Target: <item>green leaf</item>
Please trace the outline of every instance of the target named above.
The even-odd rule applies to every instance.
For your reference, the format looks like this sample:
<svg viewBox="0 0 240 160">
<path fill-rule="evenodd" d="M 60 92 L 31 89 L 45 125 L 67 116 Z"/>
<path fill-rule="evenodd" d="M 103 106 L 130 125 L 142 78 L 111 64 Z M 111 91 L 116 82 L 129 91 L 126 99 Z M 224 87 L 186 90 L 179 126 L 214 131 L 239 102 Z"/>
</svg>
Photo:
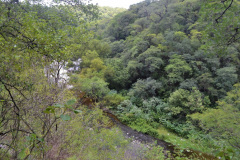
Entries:
<svg viewBox="0 0 240 160">
<path fill-rule="evenodd" d="M 71 106 L 75 104 L 76 102 L 76 100 L 74 99 L 72 99 L 66 102 L 67 107 L 68 106 Z"/>
<path fill-rule="evenodd" d="M 26 148 L 24 149 L 19 153 L 18 158 L 23 159 L 30 154 L 29 148 Z"/>
<path fill-rule="evenodd" d="M 219 151 L 217 154 L 217 156 L 224 157 L 224 152 L 223 151 Z"/>
<path fill-rule="evenodd" d="M 36 139 L 37 137 L 37 135 L 35 134 L 31 134 L 32 139 Z"/>
<path fill-rule="evenodd" d="M 38 141 L 43 142 L 45 140 L 42 138 L 37 138 Z"/>
<path fill-rule="evenodd" d="M 26 138 L 29 142 L 32 138 L 30 136 L 26 136 Z"/>
<path fill-rule="evenodd" d="M 76 114 L 81 113 L 83 112 L 80 110 L 74 110 L 75 115 Z"/>
<path fill-rule="evenodd" d="M 46 110 L 44 111 L 43 112 L 47 114 L 54 113 L 55 112 L 54 108 L 50 107 L 46 108 Z"/>
<path fill-rule="evenodd" d="M 63 120 L 66 121 L 71 120 L 71 117 L 68 115 L 63 115 L 63 114 L 59 117 Z"/>
<path fill-rule="evenodd" d="M 27 140 L 30 141 L 34 140 L 38 137 L 37 136 L 36 134 L 31 134 L 31 135 L 26 137 Z"/>
<path fill-rule="evenodd" d="M 64 108 L 64 105 L 60 104 L 54 104 L 53 106 L 56 108 Z"/>
<path fill-rule="evenodd" d="M 231 153 L 234 153 L 233 149 L 229 148 L 226 150 Z"/>
</svg>

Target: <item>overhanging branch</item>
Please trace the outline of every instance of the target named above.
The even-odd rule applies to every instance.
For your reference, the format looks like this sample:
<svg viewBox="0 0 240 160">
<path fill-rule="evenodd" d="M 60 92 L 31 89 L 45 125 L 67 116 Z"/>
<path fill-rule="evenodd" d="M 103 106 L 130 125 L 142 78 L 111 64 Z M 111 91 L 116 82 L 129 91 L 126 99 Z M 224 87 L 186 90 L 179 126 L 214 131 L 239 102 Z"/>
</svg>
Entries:
<svg viewBox="0 0 240 160">
<path fill-rule="evenodd" d="M 216 23 L 219 23 L 219 21 L 226 12 L 232 5 L 234 0 L 231 0 L 231 2 L 228 6 L 221 14 L 218 18 L 215 19 Z"/>
</svg>

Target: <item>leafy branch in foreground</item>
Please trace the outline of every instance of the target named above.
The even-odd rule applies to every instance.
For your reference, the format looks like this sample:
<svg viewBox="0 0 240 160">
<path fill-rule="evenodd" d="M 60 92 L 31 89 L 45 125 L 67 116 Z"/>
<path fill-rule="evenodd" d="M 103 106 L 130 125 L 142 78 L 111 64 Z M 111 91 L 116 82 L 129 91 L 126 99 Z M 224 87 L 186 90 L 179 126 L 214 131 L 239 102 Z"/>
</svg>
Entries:
<svg viewBox="0 0 240 160">
<path fill-rule="evenodd" d="M 73 10 L 69 9 L 69 6 L 65 6 L 57 5 L 48 7 L 40 4 L 41 1 L 26 1 L 22 2 L 16 1 L 0 1 L 0 94 L 0 143 L 3 148 L 0 152 L 0 158 L 27 159 L 29 156 L 32 159 L 47 159 L 46 155 L 47 145 L 52 137 L 52 133 L 56 130 L 60 119 L 66 121 L 71 119 L 67 112 L 81 113 L 81 111 L 73 107 L 75 101 L 66 101 L 73 98 L 73 93 L 60 85 L 59 79 L 59 68 L 51 67 L 54 62 L 61 62 L 65 63 L 71 56 L 67 49 L 70 45 L 77 42 L 68 40 L 75 35 L 82 35 L 77 38 L 83 43 L 87 40 L 88 33 L 85 28 L 86 26 L 84 19 L 78 19 L 77 14 L 73 14 Z M 84 10 L 79 9 L 80 14 L 91 15 L 91 12 L 87 12 L 89 8 L 83 6 Z M 58 103 L 64 103 L 63 107 L 59 107 Z M 52 75 L 56 75 L 54 78 Z"/>
<path fill-rule="evenodd" d="M 201 11 L 201 19 L 199 22 L 207 26 L 205 28 L 205 32 L 204 36 L 206 41 L 205 40 L 206 45 L 204 46 L 210 49 L 212 45 L 214 50 L 215 49 L 219 54 L 225 53 L 224 52 L 228 47 L 236 44 L 239 43 L 240 39 L 240 23 L 239 25 L 240 20 L 239 16 L 240 10 L 240 2 L 237 0 L 223 0 L 225 1 L 217 0 L 204 0 L 203 3 Z"/>
</svg>

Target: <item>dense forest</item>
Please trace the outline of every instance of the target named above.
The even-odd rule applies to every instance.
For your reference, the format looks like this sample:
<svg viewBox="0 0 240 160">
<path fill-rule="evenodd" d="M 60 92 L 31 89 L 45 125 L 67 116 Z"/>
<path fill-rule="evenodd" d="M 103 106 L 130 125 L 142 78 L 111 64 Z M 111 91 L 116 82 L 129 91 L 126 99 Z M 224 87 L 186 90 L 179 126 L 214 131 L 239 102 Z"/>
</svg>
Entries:
<svg viewBox="0 0 240 160">
<path fill-rule="evenodd" d="M 128 10 L 119 8 L 101 7 L 96 6 L 84 0 L 55 0 L 49 5 L 40 0 L 0 0 L 0 159 L 6 160 L 11 159 L 34 159 L 55 160 L 66 159 L 70 160 L 137 159 L 218 159 L 235 160 L 240 159 L 240 28 L 240 0 L 146 0 L 140 3 L 132 5 Z M 126 125 L 137 131 L 173 145 L 176 151 L 169 151 L 158 144 L 146 144 L 127 137 L 119 127 L 113 123 L 109 114 L 116 116 L 122 125 Z M 186 155 L 186 151 L 194 151 L 197 155 Z M 200 155 L 210 155 L 205 157 Z"/>
</svg>

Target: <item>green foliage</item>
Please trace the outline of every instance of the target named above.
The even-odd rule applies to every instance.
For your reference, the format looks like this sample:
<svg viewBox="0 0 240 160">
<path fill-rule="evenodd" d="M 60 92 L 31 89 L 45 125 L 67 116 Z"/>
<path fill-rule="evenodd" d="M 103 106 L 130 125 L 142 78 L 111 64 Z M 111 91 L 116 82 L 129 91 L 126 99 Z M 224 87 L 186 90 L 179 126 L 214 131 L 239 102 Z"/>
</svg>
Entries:
<svg viewBox="0 0 240 160">
<path fill-rule="evenodd" d="M 154 77 L 156 76 L 155 73 L 160 73 L 162 68 L 163 70 L 164 62 L 161 57 L 162 55 L 161 50 L 155 47 L 151 47 L 144 52 L 140 54 L 137 58 L 138 63 L 142 65 L 137 66 L 139 67 L 137 68 L 142 71 L 140 73 L 141 77 L 145 77 L 150 76 Z"/>
<path fill-rule="evenodd" d="M 181 82 L 190 75 L 191 75 L 192 71 L 191 67 L 187 64 L 185 60 L 182 59 L 182 56 L 178 55 L 173 55 L 170 60 L 169 66 L 168 64 L 165 69 L 168 74 L 169 83 L 172 84 L 179 84 L 177 83 Z"/>
<path fill-rule="evenodd" d="M 200 23 L 203 23 L 205 27 L 205 32 L 204 36 L 206 43 L 205 47 L 209 50 L 214 50 L 211 52 L 215 52 L 220 55 L 224 55 L 226 50 L 229 45 L 233 45 L 237 43 L 239 43 L 239 22 L 240 20 L 238 15 L 239 13 L 240 7 L 240 3 L 239 1 L 227 0 L 226 1 L 214 0 L 208 1 L 210 0 L 204 0 L 202 4 L 201 12 L 201 16 Z"/>
<path fill-rule="evenodd" d="M 141 132 L 149 134 L 155 137 L 158 137 L 157 130 L 156 130 L 159 126 L 159 119 L 162 114 L 163 116 L 163 110 L 168 105 L 161 100 L 161 99 L 156 98 L 152 98 L 148 100 L 144 100 L 141 107 L 139 107 L 132 103 L 131 101 L 127 100 L 123 101 L 118 107 L 118 113 L 120 113 L 120 120 L 127 124 L 128 124 L 134 129 Z"/>
<path fill-rule="evenodd" d="M 96 51 L 99 55 L 99 57 L 104 58 L 108 56 L 110 54 L 111 50 L 111 49 L 108 43 L 106 42 L 104 42 L 94 39 L 90 41 L 88 45 L 89 45 L 88 48 L 93 51 Z M 97 57 L 96 55 L 95 59 Z M 84 60 L 83 61 L 84 63 Z"/>
<path fill-rule="evenodd" d="M 168 120 L 164 119 L 161 119 L 161 124 L 166 128 L 174 133 L 175 133 L 180 136 L 183 137 L 187 138 L 188 137 L 195 131 L 195 127 L 190 123 L 184 123 L 176 122 L 172 122 Z"/>
<path fill-rule="evenodd" d="M 239 125 L 239 112 L 239 95 L 240 91 L 239 88 L 239 84 L 235 84 L 233 90 L 227 93 L 227 95 L 225 98 L 218 102 L 218 106 L 217 109 L 209 109 L 205 112 L 201 114 L 197 113 L 190 116 L 192 119 L 192 121 L 197 122 L 198 125 L 206 132 L 219 141 L 218 144 L 217 151 L 216 155 L 223 158 L 228 159 L 239 159 L 239 133 L 240 129 L 238 123 Z"/>
<path fill-rule="evenodd" d="M 133 23 L 136 17 L 136 15 L 128 11 L 121 13 L 116 16 L 109 24 L 108 29 L 108 34 L 109 36 L 113 36 L 116 40 L 125 39 L 130 33 L 128 26 L 129 24 Z"/>
<path fill-rule="evenodd" d="M 26 159 L 24 158 L 30 154 L 29 148 L 26 148 L 24 149 L 19 153 L 18 158 L 21 159 Z"/>
<path fill-rule="evenodd" d="M 159 146 L 151 146 L 151 148 L 149 152 L 145 153 L 145 155 L 146 159 L 153 160 L 159 160 L 167 158 L 166 157 L 166 155 L 162 154 L 163 152 L 163 148 Z"/>
<path fill-rule="evenodd" d="M 169 101 L 169 106 L 167 109 L 170 113 L 172 115 L 178 117 L 179 120 L 185 119 L 187 115 L 197 112 L 201 112 L 204 109 L 202 96 L 199 90 L 192 88 L 194 89 L 190 92 L 186 90 L 182 89 L 176 90 L 178 91 L 173 92 L 169 98 L 168 103 Z"/>
<path fill-rule="evenodd" d="M 143 117 L 143 113 L 141 109 L 135 105 L 129 100 L 126 100 L 122 102 L 118 107 L 118 113 L 120 113 L 120 119 L 122 119 L 122 121 L 126 123 L 130 123 L 131 121 L 132 120 L 133 120 L 137 118 L 141 118 L 142 115 Z"/>
<path fill-rule="evenodd" d="M 71 117 L 68 115 L 62 115 L 64 114 L 60 115 L 60 117 L 63 121 L 67 121 L 71 120 Z"/>
<path fill-rule="evenodd" d="M 151 78 L 148 78 L 144 80 L 139 80 L 135 83 L 133 85 L 132 90 L 130 90 L 129 95 L 135 97 L 143 99 L 148 99 L 150 97 L 156 96 L 158 94 L 158 90 L 162 87 L 161 83 Z"/>
<path fill-rule="evenodd" d="M 159 121 L 157 120 L 161 117 L 159 116 L 164 116 L 164 112 L 165 108 L 169 105 L 162 100 L 158 98 L 154 97 L 151 98 L 147 100 L 144 100 L 142 104 L 142 109 L 145 111 L 143 112 L 150 115 L 148 116 L 150 120 L 154 120 Z"/>
<path fill-rule="evenodd" d="M 80 87 L 76 89 L 81 91 L 85 93 L 89 98 L 97 100 L 97 99 L 101 99 L 110 91 L 107 86 L 109 84 L 102 79 L 97 77 L 94 77 L 90 78 L 79 78 L 77 82 L 75 87 Z"/>
<path fill-rule="evenodd" d="M 94 14 L 95 10 L 95 6 L 87 6 L 79 1 L 70 7 L 69 5 L 55 5 L 45 6 L 40 3 L 43 1 L 0 1 L 0 8 L 1 12 L 0 19 L 0 86 L 0 100 L 1 98 L 0 107 L 1 121 L 0 134 L 4 137 L 1 141 L 5 148 L 0 154 L 0 158 L 11 156 L 11 159 L 48 159 L 48 157 L 44 157 L 50 145 L 52 134 L 57 123 L 61 123 L 61 119 L 66 120 L 70 120 L 69 111 L 77 111 L 72 101 L 66 101 L 73 98 L 73 94 L 70 90 L 66 90 L 63 81 L 60 76 L 60 70 L 73 55 L 72 51 L 77 48 L 69 49 L 71 45 L 76 46 L 80 40 L 83 44 L 88 40 L 87 36 L 91 34 L 85 29 L 86 25 L 86 21 L 77 17 L 81 14 L 86 17 Z M 75 36 L 79 36 L 76 41 Z"/>
<path fill-rule="evenodd" d="M 92 160 L 99 159 L 122 159 L 124 156 L 125 149 L 128 142 L 124 137 L 119 128 L 115 128 L 109 129 L 105 129 L 109 122 L 106 116 L 105 117 L 100 109 L 94 109 L 92 110 L 81 108 L 82 114 L 76 117 L 72 120 L 66 125 L 62 126 L 66 132 L 64 134 L 65 138 L 62 146 L 61 145 L 61 149 L 67 149 L 69 155 L 68 159 L 94 159 Z"/>
<path fill-rule="evenodd" d="M 191 131 L 186 138 L 182 137 L 180 137 L 175 133 L 171 132 L 171 130 L 166 128 L 162 126 L 161 125 L 158 129 L 159 136 L 163 138 L 166 141 L 176 146 L 180 149 L 180 153 L 182 151 L 186 151 L 188 152 L 192 150 L 190 149 L 194 149 L 196 151 L 201 151 L 200 156 L 204 155 L 205 153 L 209 153 L 209 155 L 204 158 L 213 158 L 213 156 L 211 156 L 215 150 L 218 145 L 214 139 L 208 135 L 204 135 L 203 133 L 192 130 L 189 131 Z M 195 159 L 200 159 L 199 155 L 198 157 L 195 157 Z M 204 159 L 203 157 L 200 158 Z"/>
<path fill-rule="evenodd" d="M 111 44 L 111 55 L 110 53 L 109 57 L 114 57 L 123 52 L 125 48 L 125 45 L 123 40 L 119 40 L 121 41 L 116 41 L 112 43 Z"/>
<path fill-rule="evenodd" d="M 159 1 L 146 1 L 131 6 L 129 10 L 118 15 L 108 24 L 105 30 L 105 39 L 102 41 L 107 41 L 112 48 L 112 52 L 106 61 L 111 74 L 106 78 L 110 88 L 121 92 L 121 90 L 129 96 L 129 100 L 122 101 L 118 107 L 114 108 L 123 122 L 129 124 L 136 129 L 153 134 L 148 126 L 155 129 L 160 124 L 181 136 L 187 137 L 191 137 L 191 141 L 196 141 L 200 145 L 202 141 L 201 150 L 212 152 L 217 148 L 219 142 L 215 138 L 210 141 L 207 136 L 200 132 L 205 129 L 200 127 L 198 121 L 189 121 L 192 114 L 200 114 L 209 108 L 216 108 L 216 104 L 219 99 L 225 97 L 227 92 L 231 90 L 234 83 L 239 82 L 239 52 L 238 31 L 234 31 L 238 26 L 238 15 L 239 2 L 235 1 L 225 13 L 221 17 L 221 13 L 231 4 L 231 0 L 227 1 L 221 1 L 215 0 L 211 1 L 189 0 L 180 1 L 174 0 L 163 0 Z M 232 42 L 228 47 L 221 45 L 231 38 L 238 41 Z M 221 50 L 228 56 L 220 57 L 219 56 Z M 219 17 L 218 25 L 214 20 Z M 205 53 L 212 53 L 211 57 Z"/>
<path fill-rule="evenodd" d="M 239 133 L 240 129 L 238 123 L 239 125 L 239 113 L 240 115 L 239 108 L 239 92 L 240 92 L 239 88 L 239 84 L 236 84 L 234 89 L 232 91 L 228 92 L 228 94 L 223 100 L 218 102 L 218 106 L 219 105 L 217 109 L 210 109 L 205 112 L 202 114 L 195 114 L 190 117 L 194 120 L 198 120 L 200 122 L 199 124 L 205 131 L 210 132 L 210 134 L 214 137 L 218 139 L 224 139 L 228 141 L 229 145 L 239 148 Z"/>
<path fill-rule="evenodd" d="M 234 67 L 223 67 L 225 68 L 218 69 L 216 74 L 217 74 L 216 82 L 216 86 L 220 89 L 221 94 L 223 95 L 227 92 L 233 89 L 232 88 L 233 84 L 237 82 L 238 76 L 236 73 L 236 68 Z M 220 97 L 222 97 L 221 95 Z"/>
<path fill-rule="evenodd" d="M 125 150 L 127 143 L 118 129 L 103 129 L 111 125 L 98 109 L 89 110 L 78 105 L 73 97 L 73 90 L 77 96 L 90 100 L 92 106 L 94 101 L 114 109 L 122 121 L 137 130 L 164 139 L 166 135 L 161 137 L 157 131 L 160 124 L 181 136 L 188 137 L 191 142 L 201 144 L 201 150 L 211 152 L 215 149 L 220 151 L 215 154 L 226 159 L 235 158 L 239 147 L 239 123 L 238 84 L 233 90 L 233 84 L 239 81 L 239 1 L 229 0 L 222 1 L 218 0 L 170 0 L 147 0 L 132 6 L 127 10 L 101 7 L 100 11 L 94 6 L 85 1 L 65 0 L 59 0 L 57 5 L 43 6 L 40 1 L 29 1 L 13 3 L 9 1 L 0 1 L 0 116 L 0 133 L 5 138 L 0 141 L 10 148 L 9 152 L 0 151 L 0 156 L 6 159 L 12 155 L 11 159 L 56 159 L 57 155 L 63 153 L 63 159 L 124 159 Z M 73 61 L 81 59 L 81 70 L 71 75 L 70 83 L 74 86 L 71 90 L 65 89 L 61 82 L 61 69 L 67 62 L 69 67 L 75 66 Z M 163 159 L 164 154 L 156 154 L 161 148 L 153 147 L 152 152 L 147 149 L 141 153 L 142 157 L 152 159 Z M 171 141 L 178 145 L 186 146 L 182 140 Z M 96 21 L 90 21 L 97 16 L 97 11 L 101 14 Z M 203 134 L 204 130 L 211 135 Z M 220 58 L 221 54 L 228 55 Z M 205 53 L 212 53 L 211 57 Z"/>
<path fill-rule="evenodd" d="M 95 50 L 93 51 L 87 51 L 83 57 L 82 58 L 83 62 L 82 63 L 82 67 L 85 68 L 90 67 L 91 64 L 93 60 L 99 57 L 99 55 Z"/>
<path fill-rule="evenodd" d="M 198 82 L 198 85 L 200 90 L 203 91 L 208 94 L 208 95 L 212 97 L 215 96 L 216 98 L 217 94 L 217 90 L 214 87 L 214 80 L 211 74 L 209 73 L 205 73 L 201 75 L 197 78 Z"/>
<path fill-rule="evenodd" d="M 113 8 L 105 6 L 103 7 L 99 7 L 100 13 L 100 17 L 103 19 L 109 18 L 113 18 L 115 16 L 119 13 L 124 11 L 127 9 L 121 8 Z"/>
<path fill-rule="evenodd" d="M 128 72 L 127 68 L 124 67 L 123 62 L 121 59 L 114 58 L 106 61 L 107 68 L 108 66 L 108 71 L 112 70 L 114 72 L 110 75 L 112 76 L 106 76 L 106 80 L 109 84 L 109 88 L 118 90 L 125 89 L 129 83 L 129 80 L 130 76 Z"/>
<path fill-rule="evenodd" d="M 193 47 L 191 46 L 191 42 L 189 38 L 186 35 L 186 33 L 178 31 L 179 32 L 169 31 L 171 32 L 166 32 L 165 39 L 164 46 L 168 46 L 167 49 L 168 52 L 171 52 L 183 55 L 184 54 L 192 54 L 193 50 Z"/>
<path fill-rule="evenodd" d="M 133 128 L 133 129 L 138 131 L 144 133 L 148 134 L 154 137 L 157 137 L 158 135 L 158 134 L 157 130 L 150 125 L 148 124 L 147 123 L 145 119 L 136 119 L 136 120 L 130 123 L 130 127 Z"/>
<path fill-rule="evenodd" d="M 197 81 L 194 79 L 188 79 L 184 80 L 183 82 L 181 82 L 179 87 L 180 89 L 191 90 L 193 88 L 197 88 L 198 86 L 197 85 Z"/>
<path fill-rule="evenodd" d="M 117 92 L 110 91 L 104 98 L 104 100 L 103 100 L 105 105 L 108 106 L 115 108 L 116 107 L 123 101 L 126 100 L 126 97 L 122 96 L 122 95 L 117 93 Z"/>
</svg>

